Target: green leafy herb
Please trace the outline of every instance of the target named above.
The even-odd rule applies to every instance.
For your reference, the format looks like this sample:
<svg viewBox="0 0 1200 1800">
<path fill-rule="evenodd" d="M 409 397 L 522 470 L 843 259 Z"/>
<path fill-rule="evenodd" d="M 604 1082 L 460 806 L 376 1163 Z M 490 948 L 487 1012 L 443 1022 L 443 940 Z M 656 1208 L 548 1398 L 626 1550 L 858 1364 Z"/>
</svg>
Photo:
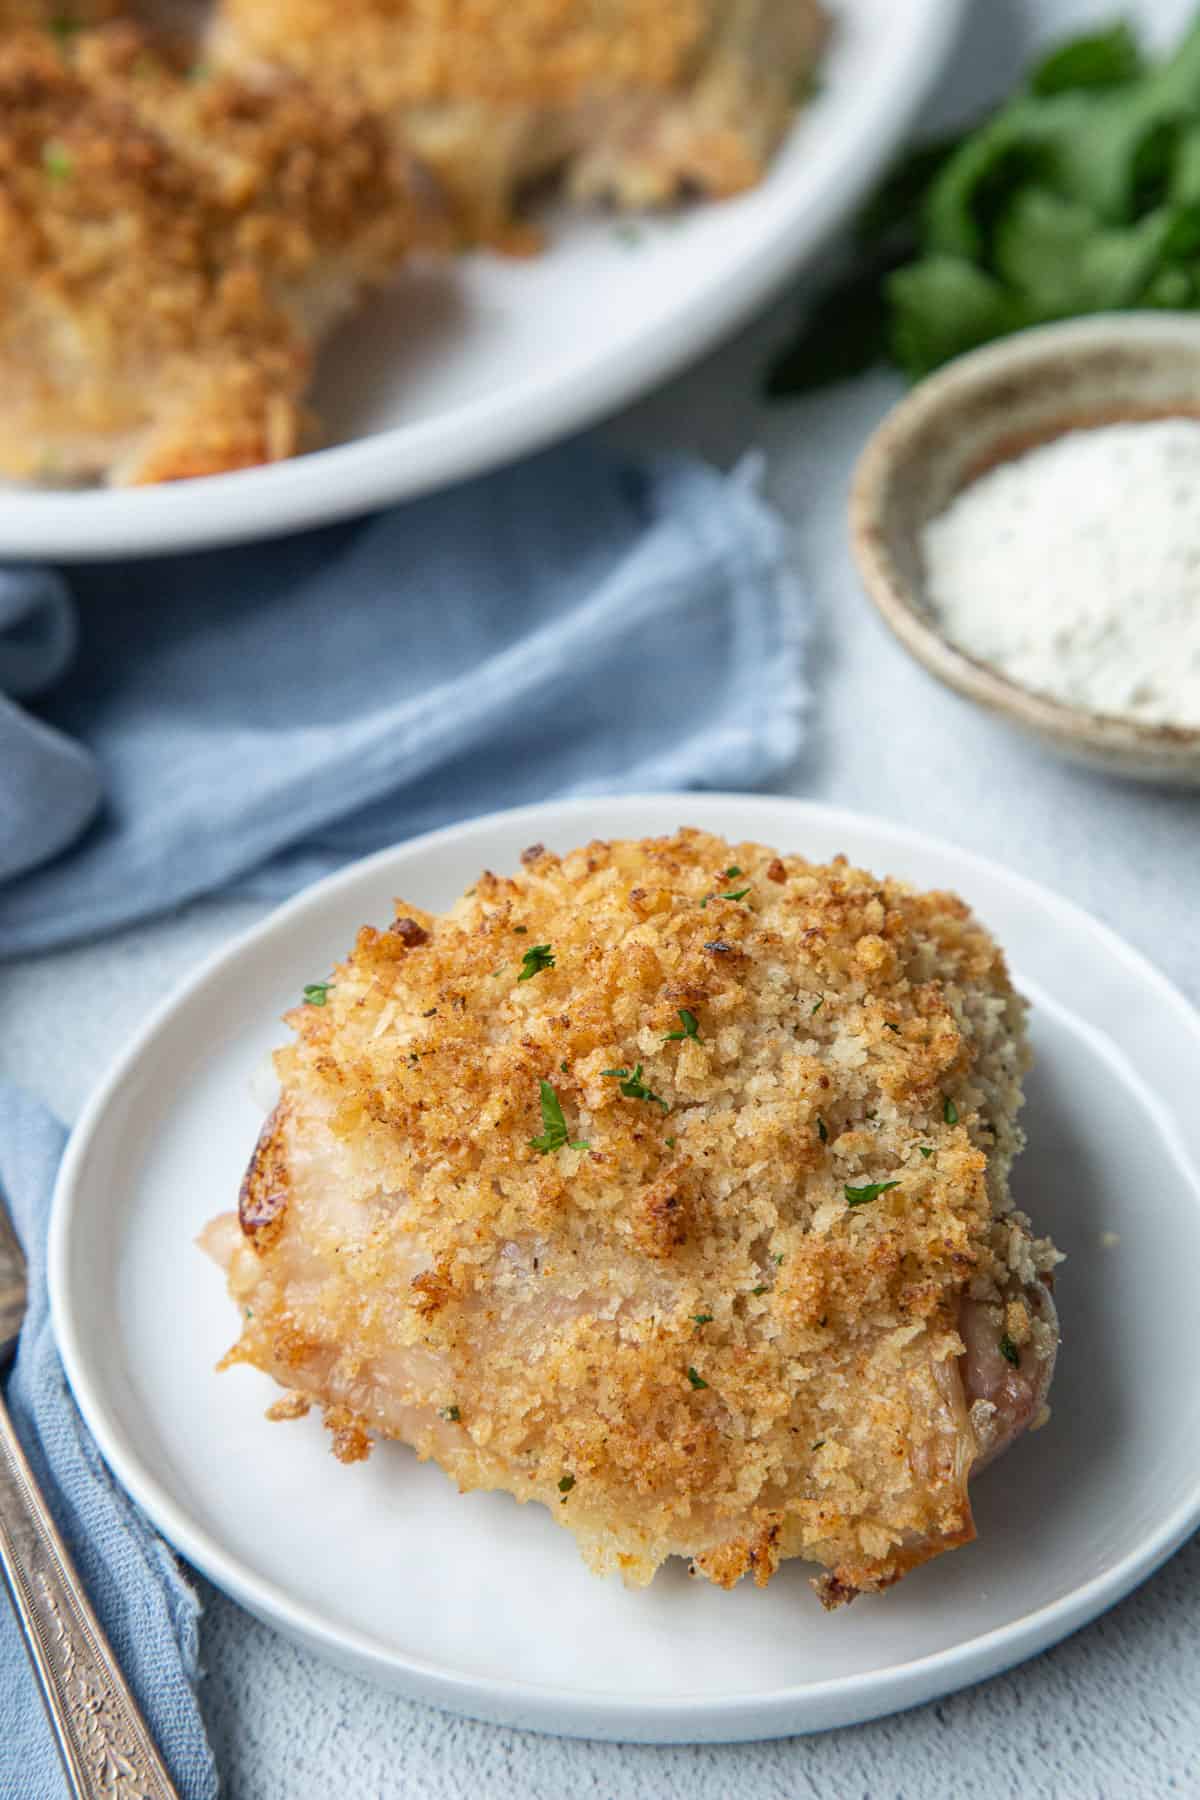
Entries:
<svg viewBox="0 0 1200 1800">
<path fill-rule="evenodd" d="M 943 1117 L 946 1124 L 953 1126 L 957 1124 L 959 1120 L 958 1110 L 953 1100 L 946 1096 L 944 1100 Z"/>
<path fill-rule="evenodd" d="M 694 1367 L 689 1366 L 687 1370 L 687 1375 L 692 1388 L 697 1390 L 707 1388 L 709 1384 L 698 1374 Z"/>
<path fill-rule="evenodd" d="M 933 1151 L 931 1147 L 925 1146 L 919 1146 L 919 1150 L 922 1157 L 928 1159 L 933 1155 Z"/>
<path fill-rule="evenodd" d="M 698 1023 L 695 1015 L 689 1010 L 685 1008 L 680 1008 L 677 1013 L 682 1023 L 683 1029 L 669 1033 L 664 1041 L 673 1041 L 687 1039 L 699 1040 Z"/>
<path fill-rule="evenodd" d="M 824 1003 L 824 997 L 820 997 L 814 1004 L 811 1009 L 811 1016 L 814 1016 L 822 1007 Z"/>
<path fill-rule="evenodd" d="M 440 1409 L 440 1417 L 449 1422 L 459 1422 L 461 1418 L 460 1407 L 456 1404 Z"/>
<path fill-rule="evenodd" d="M 617 1068 L 602 1071 L 602 1076 L 617 1078 L 620 1083 L 620 1092 L 626 1097 L 659 1105 L 668 1114 L 670 1110 L 670 1104 L 655 1093 L 642 1082 L 642 1064 L 638 1063 L 631 1074 L 627 1068 Z"/>
<path fill-rule="evenodd" d="M 254 1315 L 253 1313 L 253 1309 L 249 1307 L 244 1307 L 244 1315 L 247 1320 L 252 1320 Z"/>
<path fill-rule="evenodd" d="M 677 1140 L 674 1136 L 668 1136 L 664 1141 L 667 1147 L 674 1148 L 676 1144 Z"/>
<path fill-rule="evenodd" d="M 73 174 L 74 164 L 71 154 L 62 144 L 51 141 L 42 146 L 42 163 L 46 173 L 52 181 L 63 182 Z"/>
<path fill-rule="evenodd" d="M 719 897 L 727 901 L 736 902 L 740 901 L 751 891 L 749 886 L 736 891 L 722 894 Z"/>
<path fill-rule="evenodd" d="M 782 1265 L 784 1258 L 784 1253 L 776 1253 L 773 1258 L 774 1263 L 778 1266 Z"/>
<path fill-rule="evenodd" d="M 799 333 L 770 363 L 764 382 L 767 399 L 780 400 L 795 398 L 838 381 L 851 380 L 885 359 L 889 346 L 889 312 L 884 280 L 900 264 L 901 258 L 895 253 L 885 258 L 874 257 L 864 269 L 856 269 L 834 285 L 805 316 Z"/>
<path fill-rule="evenodd" d="M 543 1154 L 549 1153 L 565 1147 L 576 1150 L 585 1150 L 589 1148 L 588 1141 L 570 1141 L 561 1105 L 553 1087 L 543 1079 L 539 1083 L 543 1135 L 529 1139 L 530 1146 Z"/>
<path fill-rule="evenodd" d="M 549 944 L 540 944 L 529 947 L 523 954 L 521 971 L 517 978 L 519 982 L 528 981 L 544 970 L 555 966 L 556 959 Z"/>
<path fill-rule="evenodd" d="M 559 1479 L 558 1484 L 559 1491 L 564 1494 L 568 1493 L 574 1486 L 576 1482 L 576 1478 L 570 1474 L 565 1474 Z"/>
<path fill-rule="evenodd" d="M 1007 1332 L 1000 1338 L 999 1347 L 1001 1355 L 1014 1367 L 1020 1367 L 1020 1351 Z"/>
<path fill-rule="evenodd" d="M 725 878 L 730 879 L 736 878 L 742 874 L 741 868 L 735 865 L 729 867 L 724 870 L 724 874 Z"/>
<path fill-rule="evenodd" d="M 568 1073 L 568 1064 L 565 1060 L 560 1063 L 560 1072 L 564 1073 Z"/>
<path fill-rule="evenodd" d="M 884 1028 L 888 1029 L 894 1033 L 900 1033 L 900 1027 L 898 1024 L 888 1021 L 884 1021 Z"/>
<path fill-rule="evenodd" d="M 707 1313 L 696 1314 L 691 1316 L 694 1322 L 698 1326 L 702 1326 L 713 1321 L 714 1315 Z"/>
<path fill-rule="evenodd" d="M 1034 95 L 1046 96 L 1070 90 L 1109 88 L 1134 80 L 1144 72 L 1144 65 L 1136 39 L 1127 23 L 1121 22 L 1103 31 L 1067 42 L 1052 49 L 1030 73 L 1028 85 Z"/>
<path fill-rule="evenodd" d="M 828 1141 L 828 1131 L 823 1117 L 818 1114 L 817 1121 L 818 1133 L 820 1141 L 824 1143 Z"/>
<path fill-rule="evenodd" d="M 328 991 L 332 991 L 335 984 L 329 983 L 317 983 L 306 985 L 303 990 L 303 1002 L 308 1005 L 322 1006 L 326 1004 Z"/>
<path fill-rule="evenodd" d="M 1132 29 L 1122 22 L 1072 39 L 1040 58 L 1017 93 L 957 137 L 922 146 L 901 163 L 860 219 L 859 244 L 866 258 L 807 319 L 797 341 L 779 356 L 768 374 L 768 392 L 779 396 L 843 377 L 888 354 L 914 379 L 976 345 L 1041 322 L 1116 309 L 1200 308 L 1200 181 L 1200 18 L 1185 31 L 1174 53 L 1158 64 L 1144 59 Z"/>
<path fill-rule="evenodd" d="M 751 1293 L 756 1296 L 759 1296 L 767 1291 L 767 1287 L 766 1284 L 759 1284 L 752 1289 Z"/>
<path fill-rule="evenodd" d="M 848 1204 L 852 1207 L 863 1205 L 874 1201 L 882 1194 L 901 1185 L 898 1180 L 891 1180 L 886 1182 L 869 1184 L 861 1187 L 845 1185 L 844 1192 Z"/>
</svg>

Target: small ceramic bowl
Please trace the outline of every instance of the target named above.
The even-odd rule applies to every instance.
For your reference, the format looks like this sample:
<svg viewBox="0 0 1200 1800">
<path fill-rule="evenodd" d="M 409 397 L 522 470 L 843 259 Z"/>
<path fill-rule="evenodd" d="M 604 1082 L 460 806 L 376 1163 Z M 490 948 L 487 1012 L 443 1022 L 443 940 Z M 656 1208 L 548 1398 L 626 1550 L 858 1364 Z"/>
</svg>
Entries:
<svg viewBox="0 0 1200 1800">
<path fill-rule="evenodd" d="M 967 485 L 994 466 L 1069 430 L 1124 421 L 1186 416 L 1200 418 L 1200 315 L 1162 313 L 1107 315 L 1030 330 L 961 358 L 920 384 L 886 417 L 865 448 L 856 469 L 849 506 L 853 553 L 868 594 L 897 638 L 927 669 L 951 688 L 1071 757 L 1129 777 L 1200 787 L 1200 729 L 1144 723 L 1130 717 L 1093 713 L 1033 692 L 948 642 L 927 601 L 920 545 L 923 527 Z"/>
</svg>

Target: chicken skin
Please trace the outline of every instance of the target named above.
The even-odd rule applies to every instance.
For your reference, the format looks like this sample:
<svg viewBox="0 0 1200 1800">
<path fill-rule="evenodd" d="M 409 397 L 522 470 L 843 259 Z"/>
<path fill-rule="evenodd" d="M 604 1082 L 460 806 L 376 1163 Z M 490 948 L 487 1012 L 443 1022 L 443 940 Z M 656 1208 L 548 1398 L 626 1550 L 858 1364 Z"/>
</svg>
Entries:
<svg viewBox="0 0 1200 1800">
<path fill-rule="evenodd" d="M 286 66 L 325 88 L 355 94 L 388 119 L 438 175 L 457 203 L 460 228 L 467 239 L 516 244 L 512 218 L 522 189 L 562 171 L 573 197 L 635 207 L 665 205 L 689 193 L 723 197 L 756 183 L 790 122 L 828 32 L 826 15 L 816 0 L 522 0 L 515 6 L 499 0 L 219 0 L 210 54 L 233 67 Z"/>
<path fill-rule="evenodd" d="M 498 1488 L 545 1505 L 595 1569 L 642 1585 L 672 1555 L 723 1587 L 750 1573 L 761 1586 L 791 1556 L 824 1566 L 817 1590 L 827 1606 L 888 1585 L 914 1566 L 973 1537 L 968 1478 L 1023 1430 L 1042 1423 L 1059 1334 L 1050 1288 L 1057 1252 L 1013 1205 L 1008 1188 L 1027 1053 L 1023 1009 L 995 943 L 956 897 L 684 829 L 668 839 L 593 844 L 561 857 L 535 845 L 511 879 L 487 873 L 442 917 L 403 905 L 387 930 L 363 929 L 349 958 L 288 1017 L 296 1040 L 276 1056 L 282 1093 L 251 1160 L 237 1212 L 212 1222 L 204 1246 L 224 1264 L 243 1327 L 224 1363 L 254 1365 L 284 1386 L 276 1418 L 320 1406 L 341 1460 L 365 1458 L 376 1438 L 399 1438 L 465 1488 Z"/>
<path fill-rule="evenodd" d="M 0 470 L 9 477 L 143 483 L 232 469 L 289 455 L 304 443 L 310 423 L 304 404 L 317 339 L 367 285 L 385 278 L 411 246 L 440 232 L 421 183 L 368 118 L 336 100 L 320 100 L 287 75 L 254 85 L 179 64 L 132 24 L 53 33 L 18 26 L 0 33 Z"/>
</svg>

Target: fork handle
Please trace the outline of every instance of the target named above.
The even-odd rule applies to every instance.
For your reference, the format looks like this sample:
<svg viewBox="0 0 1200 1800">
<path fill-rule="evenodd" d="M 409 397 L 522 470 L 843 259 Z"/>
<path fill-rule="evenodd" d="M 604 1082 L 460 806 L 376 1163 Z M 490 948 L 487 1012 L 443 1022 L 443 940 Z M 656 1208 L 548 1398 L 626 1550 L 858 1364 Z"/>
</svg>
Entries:
<svg viewBox="0 0 1200 1800">
<path fill-rule="evenodd" d="M 119 1670 L 110 1647 L 32 1475 L 7 1411 L 0 1399 L 0 1559 L 58 1745 L 72 1800 L 179 1800 L 138 1707 Z"/>
</svg>

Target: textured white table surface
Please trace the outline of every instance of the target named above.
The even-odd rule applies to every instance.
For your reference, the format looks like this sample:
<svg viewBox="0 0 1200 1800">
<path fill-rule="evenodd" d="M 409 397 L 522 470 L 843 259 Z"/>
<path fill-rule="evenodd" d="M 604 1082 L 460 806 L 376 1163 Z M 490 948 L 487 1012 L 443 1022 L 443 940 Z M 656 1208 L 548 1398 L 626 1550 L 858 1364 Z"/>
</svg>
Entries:
<svg viewBox="0 0 1200 1800">
<path fill-rule="evenodd" d="M 359 1800 L 611 1796 L 613 1800 L 723 1800 L 735 1794 L 782 1800 L 935 1800 L 939 1796 L 1099 1796 L 1102 1800 L 1200 1794 L 1200 1541 L 1194 1540 L 1141 1590 L 1093 1626 L 1017 1671 L 913 1713 L 819 1737 L 748 1746 L 650 1748 L 555 1741 L 453 1718 L 401 1701 L 286 1644 L 212 1589 L 205 1592 L 203 1704 L 229 1795 L 238 1800 L 303 1800 L 328 1794 Z M 1200 799 L 1129 787 L 1056 762 L 942 692 L 890 641 L 859 594 L 844 545 L 844 495 L 855 452 L 898 387 L 880 375 L 796 405 L 766 411 L 756 398 L 764 355 L 786 330 L 790 311 L 782 305 L 729 348 L 616 422 L 624 442 L 687 447 L 727 465 L 752 445 L 766 450 L 769 494 L 797 529 L 797 558 L 817 608 L 809 745 L 783 789 L 905 821 L 1003 861 L 1076 900 L 1117 928 L 1200 1002 Z M 207 953 L 262 914 L 258 905 L 213 901 L 103 942 L 0 969 L 0 1074 L 21 1081 L 68 1119 L 150 1006 Z M 1106 5 L 978 0 L 967 41 L 946 85 L 943 108 L 962 112 L 1010 82 L 1034 39 L 1090 17 L 1109 17 Z M 1182 0 L 1148 0 L 1138 9 L 1158 33 L 1171 31 L 1191 10 Z M 1193 1333 L 1181 1321 L 1187 1380 Z"/>
</svg>

